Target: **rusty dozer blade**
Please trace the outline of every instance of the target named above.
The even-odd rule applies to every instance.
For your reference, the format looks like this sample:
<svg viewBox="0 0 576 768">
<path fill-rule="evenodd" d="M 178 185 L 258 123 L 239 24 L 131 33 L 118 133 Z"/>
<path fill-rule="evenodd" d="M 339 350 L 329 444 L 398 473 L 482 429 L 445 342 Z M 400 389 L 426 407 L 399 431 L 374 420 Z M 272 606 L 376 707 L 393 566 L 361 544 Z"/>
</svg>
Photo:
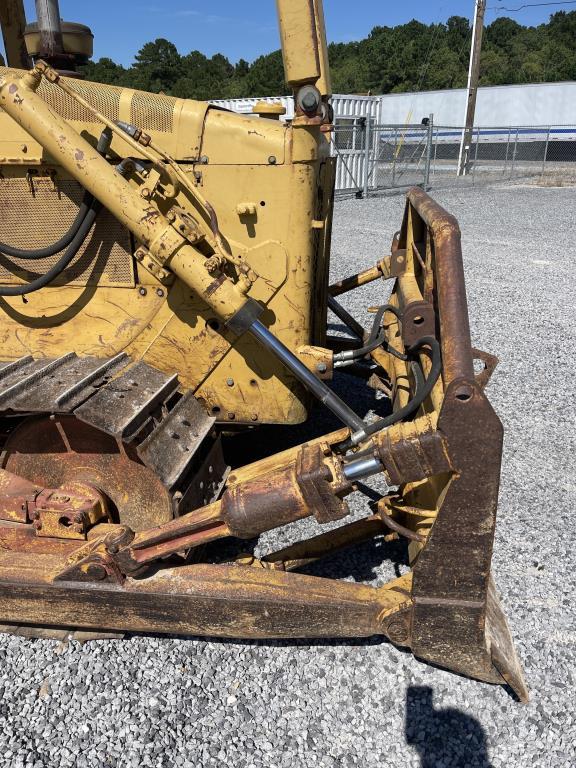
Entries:
<svg viewBox="0 0 576 768">
<path fill-rule="evenodd" d="M 391 254 L 369 270 L 331 287 L 331 307 L 363 337 L 361 350 L 345 348 L 340 339 L 331 340 L 335 363 L 368 369 L 372 384 L 389 394 L 393 414 L 354 432 L 348 427 L 231 471 L 220 499 L 154 527 L 136 532 L 114 519 L 106 493 L 88 479 L 60 488 L 46 488 L 4 469 L 0 473 L 0 623 L 54 625 L 97 630 L 159 632 L 245 638 L 354 637 L 381 635 L 430 663 L 482 681 L 509 685 L 521 700 L 528 700 L 527 689 L 491 576 L 491 569 L 502 447 L 502 426 L 483 391 L 497 360 L 471 347 L 458 223 L 418 188 L 409 192 L 402 230 L 393 242 Z M 228 537 L 248 540 L 266 531 L 314 515 L 320 525 L 342 519 L 349 513 L 345 497 L 356 489 L 358 481 L 382 473 L 390 489 L 367 517 L 329 530 L 260 559 L 250 555 L 207 560 L 202 545 Z M 346 547 L 377 537 L 407 541 L 411 571 L 379 588 L 292 572 Z M 336 303 L 335 296 L 376 279 L 395 280 L 390 300 L 379 309 L 372 334 L 366 333 Z M 474 360 L 482 361 L 483 369 L 475 373 Z"/>
</svg>

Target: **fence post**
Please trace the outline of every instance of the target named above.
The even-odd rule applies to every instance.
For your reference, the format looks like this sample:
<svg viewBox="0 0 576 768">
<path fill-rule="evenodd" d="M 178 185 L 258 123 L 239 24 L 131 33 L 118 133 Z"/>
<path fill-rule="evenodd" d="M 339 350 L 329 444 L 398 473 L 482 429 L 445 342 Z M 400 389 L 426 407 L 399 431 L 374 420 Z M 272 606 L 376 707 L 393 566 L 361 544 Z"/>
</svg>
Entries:
<svg viewBox="0 0 576 768">
<path fill-rule="evenodd" d="M 365 142 L 365 150 L 364 173 L 363 177 L 364 181 L 363 188 L 363 195 L 365 199 L 368 197 L 369 187 L 370 165 L 370 153 L 371 131 L 371 127 L 370 116 L 368 115 L 365 120 L 364 138 Z"/>
<path fill-rule="evenodd" d="M 546 140 L 545 144 L 541 174 L 541 177 L 543 177 L 547 160 L 547 155 L 550 137 L 551 128 L 549 125 L 547 132 Z"/>
<path fill-rule="evenodd" d="M 508 164 L 509 148 L 510 142 L 511 128 L 508 128 L 508 133 L 506 145 L 506 151 L 503 170 L 502 171 L 502 175 L 505 176 Z"/>
<path fill-rule="evenodd" d="M 426 156 L 426 160 L 424 178 L 424 191 L 428 191 L 430 188 L 429 179 L 430 181 L 430 171 L 432 151 L 433 131 L 434 114 L 430 114 L 428 123 Z"/>
<path fill-rule="evenodd" d="M 434 146 L 434 153 L 432 171 L 432 175 L 435 180 L 437 163 L 437 159 L 438 139 L 438 129 L 436 126 L 435 130 L 436 134 L 435 139 L 433 136 Z"/>
<path fill-rule="evenodd" d="M 519 128 L 517 128 L 516 131 L 514 146 L 512 159 L 510 173 L 510 177 L 508 178 L 512 179 L 514 171 L 515 164 L 517 152 L 517 148 L 519 132 Z"/>
<path fill-rule="evenodd" d="M 394 146 L 392 168 L 392 187 L 395 187 L 396 179 L 396 163 L 398 147 L 398 130 L 399 129 L 395 128 L 394 133 Z"/>
<path fill-rule="evenodd" d="M 479 145 L 480 141 L 480 129 L 478 126 L 476 129 L 476 142 L 474 162 L 473 169 L 473 183 L 475 186 L 476 174 L 476 170 L 478 158 Z"/>
</svg>

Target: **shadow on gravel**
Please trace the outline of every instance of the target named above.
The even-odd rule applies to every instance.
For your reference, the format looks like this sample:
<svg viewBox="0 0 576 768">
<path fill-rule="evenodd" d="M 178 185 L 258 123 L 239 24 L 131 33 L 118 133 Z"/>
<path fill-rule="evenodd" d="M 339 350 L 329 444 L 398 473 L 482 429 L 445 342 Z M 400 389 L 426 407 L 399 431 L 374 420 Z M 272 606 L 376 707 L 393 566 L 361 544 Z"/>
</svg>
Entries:
<svg viewBox="0 0 576 768">
<path fill-rule="evenodd" d="M 492 768 L 488 755 L 486 736 L 483 728 L 477 719 L 455 708 L 435 709 L 433 703 L 433 689 L 426 686 L 409 686 L 407 690 L 406 704 L 405 734 L 407 743 L 418 750 L 422 768 Z"/>
</svg>

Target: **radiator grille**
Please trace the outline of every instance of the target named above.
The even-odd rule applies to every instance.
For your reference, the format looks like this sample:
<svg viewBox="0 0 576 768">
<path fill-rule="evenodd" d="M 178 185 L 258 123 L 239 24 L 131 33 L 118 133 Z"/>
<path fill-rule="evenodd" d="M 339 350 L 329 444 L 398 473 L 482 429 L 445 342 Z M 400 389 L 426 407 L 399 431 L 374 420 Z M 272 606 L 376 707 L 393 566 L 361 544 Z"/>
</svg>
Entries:
<svg viewBox="0 0 576 768">
<path fill-rule="evenodd" d="M 24 177 L 0 179 L 0 241 L 16 247 L 29 249 L 42 247 L 58 240 L 67 230 L 73 221 L 84 193 L 80 185 L 73 180 L 55 180 L 45 177 L 29 181 Z M 104 208 L 100 213 L 84 244 L 68 268 L 50 285 L 100 285 L 125 287 L 134 286 L 134 272 L 129 232 Z M 39 260 L 17 260 L 0 255 L 0 284 L 16 284 L 34 279 L 48 270 L 60 258 L 61 254 Z M 33 183 L 34 195 L 29 185 Z"/>
<path fill-rule="evenodd" d="M 143 92 L 135 92 L 131 102 L 131 122 L 139 127 L 143 129 L 169 133 L 173 131 L 173 122 L 174 108 L 177 100 L 172 97 L 151 94 Z"/>
</svg>

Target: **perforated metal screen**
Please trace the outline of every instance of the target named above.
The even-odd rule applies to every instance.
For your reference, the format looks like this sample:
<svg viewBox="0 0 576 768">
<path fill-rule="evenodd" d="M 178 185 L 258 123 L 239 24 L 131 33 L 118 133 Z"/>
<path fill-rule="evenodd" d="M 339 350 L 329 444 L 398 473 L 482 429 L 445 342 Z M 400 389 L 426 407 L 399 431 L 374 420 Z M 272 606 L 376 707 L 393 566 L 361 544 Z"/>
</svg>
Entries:
<svg viewBox="0 0 576 768">
<path fill-rule="evenodd" d="M 38 92 L 41 97 L 61 116 L 66 119 L 90 123 L 98 122 L 91 112 L 80 104 L 58 87 L 42 79 Z M 95 108 L 110 119 L 115 121 L 119 119 L 119 110 L 121 89 L 108 86 L 100 86 L 95 89 L 93 85 L 74 79 L 73 84 L 74 89 Z"/>
<path fill-rule="evenodd" d="M 132 96 L 130 107 L 130 121 L 146 131 L 172 132 L 174 123 L 174 112 L 177 98 L 137 91 Z M 114 121 L 120 119 L 120 101 L 123 90 L 121 87 L 92 83 L 74 79 L 64 78 L 66 82 L 99 111 Z M 88 123 L 98 123 L 92 113 L 55 85 L 43 79 L 37 91 L 42 97 L 58 114 L 66 119 Z M 5 67 L 0 67 L 0 76 L 18 70 L 10 70 Z"/>
<path fill-rule="evenodd" d="M 84 192 L 76 181 L 31 176 L 31 177 L 0 178 L 0 241 L 16 247 L 28 249 L 43 247 L 57 241 L 67 230 L 73 222 Z M 134 271 L 129 232 L 104 208 L 100 213 L 86 241 L 69 267 L 51 284 L 100 285 L 127 287 L 134 285 Z M 13 284 L 31 280 L 44 273 L 60 258 L 61 253 L 41 260 L 17 260 L 0 255 L 0 284 Z"/>
<path fill-rule="evenodd" d="M 146 130 L 151 130 L 168 133 L 173 130 L 173 122 L 174 108 L 177 100 L 172 97 L 158 95 L 141 92 L 135 92 L 132 98 L 131 105 L 131 122 L 136 125 Z"/>
</svg>

